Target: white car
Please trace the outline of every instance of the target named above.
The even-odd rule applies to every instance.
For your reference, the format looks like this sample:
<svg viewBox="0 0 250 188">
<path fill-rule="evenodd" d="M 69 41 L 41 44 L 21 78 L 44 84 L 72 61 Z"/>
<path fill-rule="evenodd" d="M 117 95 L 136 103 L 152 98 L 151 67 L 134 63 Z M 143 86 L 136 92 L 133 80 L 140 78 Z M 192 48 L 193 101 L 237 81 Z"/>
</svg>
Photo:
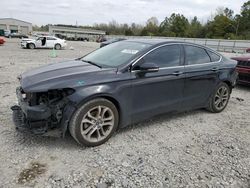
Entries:
<svg viewBox="0 0 250 188">
<path fill-rule="evenodd" d="M 24 48 L 32 49 L 39 48 L 53 48 L 57 50 L 59 50 L 66 47 L 67 45 L 66 40 L 61 39 L 53 36 L 42 36 L 35 39 L 22 39 L 21 43 L 21 47 Z"/>
</svg>

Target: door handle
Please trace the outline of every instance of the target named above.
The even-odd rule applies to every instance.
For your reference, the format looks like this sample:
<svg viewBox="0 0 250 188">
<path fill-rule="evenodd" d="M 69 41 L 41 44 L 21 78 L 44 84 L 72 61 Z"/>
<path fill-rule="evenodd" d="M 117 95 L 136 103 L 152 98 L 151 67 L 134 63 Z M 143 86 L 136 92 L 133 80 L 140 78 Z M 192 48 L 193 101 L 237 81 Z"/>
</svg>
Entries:
<svg viewBox="0 0 250 188">
<path fill-rule="evenodd" d="M 171 74 L 173 75 L 178 76 L 184 73 L 180 71 L 176 71 Z"/>
<path fill-rule="evenodd" d="M 213 71 L 214 71 L 214 72 L 219 70 L 219 68 L 218 67 L 214 67 L 210 70 Z"/>
</svg>

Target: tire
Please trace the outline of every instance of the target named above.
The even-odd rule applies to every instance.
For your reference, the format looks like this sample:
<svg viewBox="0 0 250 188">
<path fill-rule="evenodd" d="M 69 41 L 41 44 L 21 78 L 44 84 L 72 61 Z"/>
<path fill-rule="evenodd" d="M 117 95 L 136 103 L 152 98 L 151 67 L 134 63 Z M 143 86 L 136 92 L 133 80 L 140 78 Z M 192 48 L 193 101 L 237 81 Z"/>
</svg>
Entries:
<svg viewBox="0 0 250 188">
<path fill-rule="evenodd" d="M 224 110 L 229 102 L 230 96 L 231 91 L 229 87 L 226 83 L 223 82 L 218 85 L 213 93 L 210 97 L 209 102 L 207 109 L 209 111 L 214 113 L 218 113 Z"/>
<path fill-rule="evenodd" d="M 60 50 L 61 49 L 61 45 L 60 44 L 56 44 L 55 47 L 56 50 Z"/>
<path fill-rule="evenodd" d="M 113 134 L 116 130 L 118 126 L 119 122 L 119 114 L 115 105 L 110 101 L 103 98 L 96 98 L 86 103 L 76 110 L 70 121 L 69 125 L 69 129 L 70 133 L 75 140 L 80 144 L 85 146 L 89 146 L 91 147 L 100 145 L 106 142 Z M 98 119 L 98 113 L 101 116 Z"/>
<path fill-rule="evenodd" d="M 31 49 L 35 49 L 35 45 L 33 43 L 29 43 L 31 44 L 28 44 L 28 48 Z"/>
</svg>

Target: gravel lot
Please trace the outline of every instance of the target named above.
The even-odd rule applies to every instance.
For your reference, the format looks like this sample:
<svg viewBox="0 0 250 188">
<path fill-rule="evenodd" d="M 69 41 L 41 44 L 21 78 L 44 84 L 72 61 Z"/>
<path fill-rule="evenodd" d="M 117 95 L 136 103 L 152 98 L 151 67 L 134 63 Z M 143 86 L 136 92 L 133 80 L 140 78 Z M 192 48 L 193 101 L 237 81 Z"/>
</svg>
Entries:
<svg viewBox="0 0 250 188">
<path fill-rule="evenodd" d="M 68 49 L 57 51 L 58 57 L 54 58 L 49 57 L 52 50 L 28 50 L 20 48 L 18 39 L 7 40 L 5 45 L 0 47 L 0 137 L 0 187 L 96 187 L 100 188 L 111 187 L 218 187 L 250 188 L 250 88 L 241 86 L 234 89 L 228 106 L 221 114 L 213 114 L 204 110 L 200 110 L 173 115 L 164 115 L 118 131 L 106 144 L 93 148 L 86 148 L 79 146 L 68 134 L 65 139 L 48 137 L 41 137 L 17 132 L 12 122 L 10 106 L 16 102 L 15 89 L 18 85 L 16 78 L 22 72 L 32 68 L 52 62 L 57 62 L 81 56 L 97 48 L 100 44 L 88 42 L 68 42 Z M 74 46 L 74 50 L 69 50 L 70 46 Z"/>
</svg>

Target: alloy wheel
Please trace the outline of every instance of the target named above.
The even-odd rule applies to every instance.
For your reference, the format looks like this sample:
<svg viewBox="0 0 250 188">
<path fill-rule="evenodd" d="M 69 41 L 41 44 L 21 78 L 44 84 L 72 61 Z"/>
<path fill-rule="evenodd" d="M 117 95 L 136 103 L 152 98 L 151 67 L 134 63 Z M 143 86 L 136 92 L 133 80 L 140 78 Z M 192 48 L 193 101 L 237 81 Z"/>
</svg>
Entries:
<svg viewBox="0 0 250 188">
<path fill-rule="evenodd" d="M 218 89 L 214 98 L 214 104 L 217 109 L 220 110 L 224 108 L 226 107 L 224 106 L 226 106 L 229 99 L 229 92 L 227 87 L 223 86 L 222 86 L 219 88 Z"/>
<path fill-rule="evenodd" d="M 81 122 L 81 134 L 87 141 L 92 142 L 98 142 L 104 140 L 110 133 L 111 132 L 114 125 L 115 124 L 113 111 L 108 107 L 99 105 L 92 108 L 85 114 Z"/>
</svg>

